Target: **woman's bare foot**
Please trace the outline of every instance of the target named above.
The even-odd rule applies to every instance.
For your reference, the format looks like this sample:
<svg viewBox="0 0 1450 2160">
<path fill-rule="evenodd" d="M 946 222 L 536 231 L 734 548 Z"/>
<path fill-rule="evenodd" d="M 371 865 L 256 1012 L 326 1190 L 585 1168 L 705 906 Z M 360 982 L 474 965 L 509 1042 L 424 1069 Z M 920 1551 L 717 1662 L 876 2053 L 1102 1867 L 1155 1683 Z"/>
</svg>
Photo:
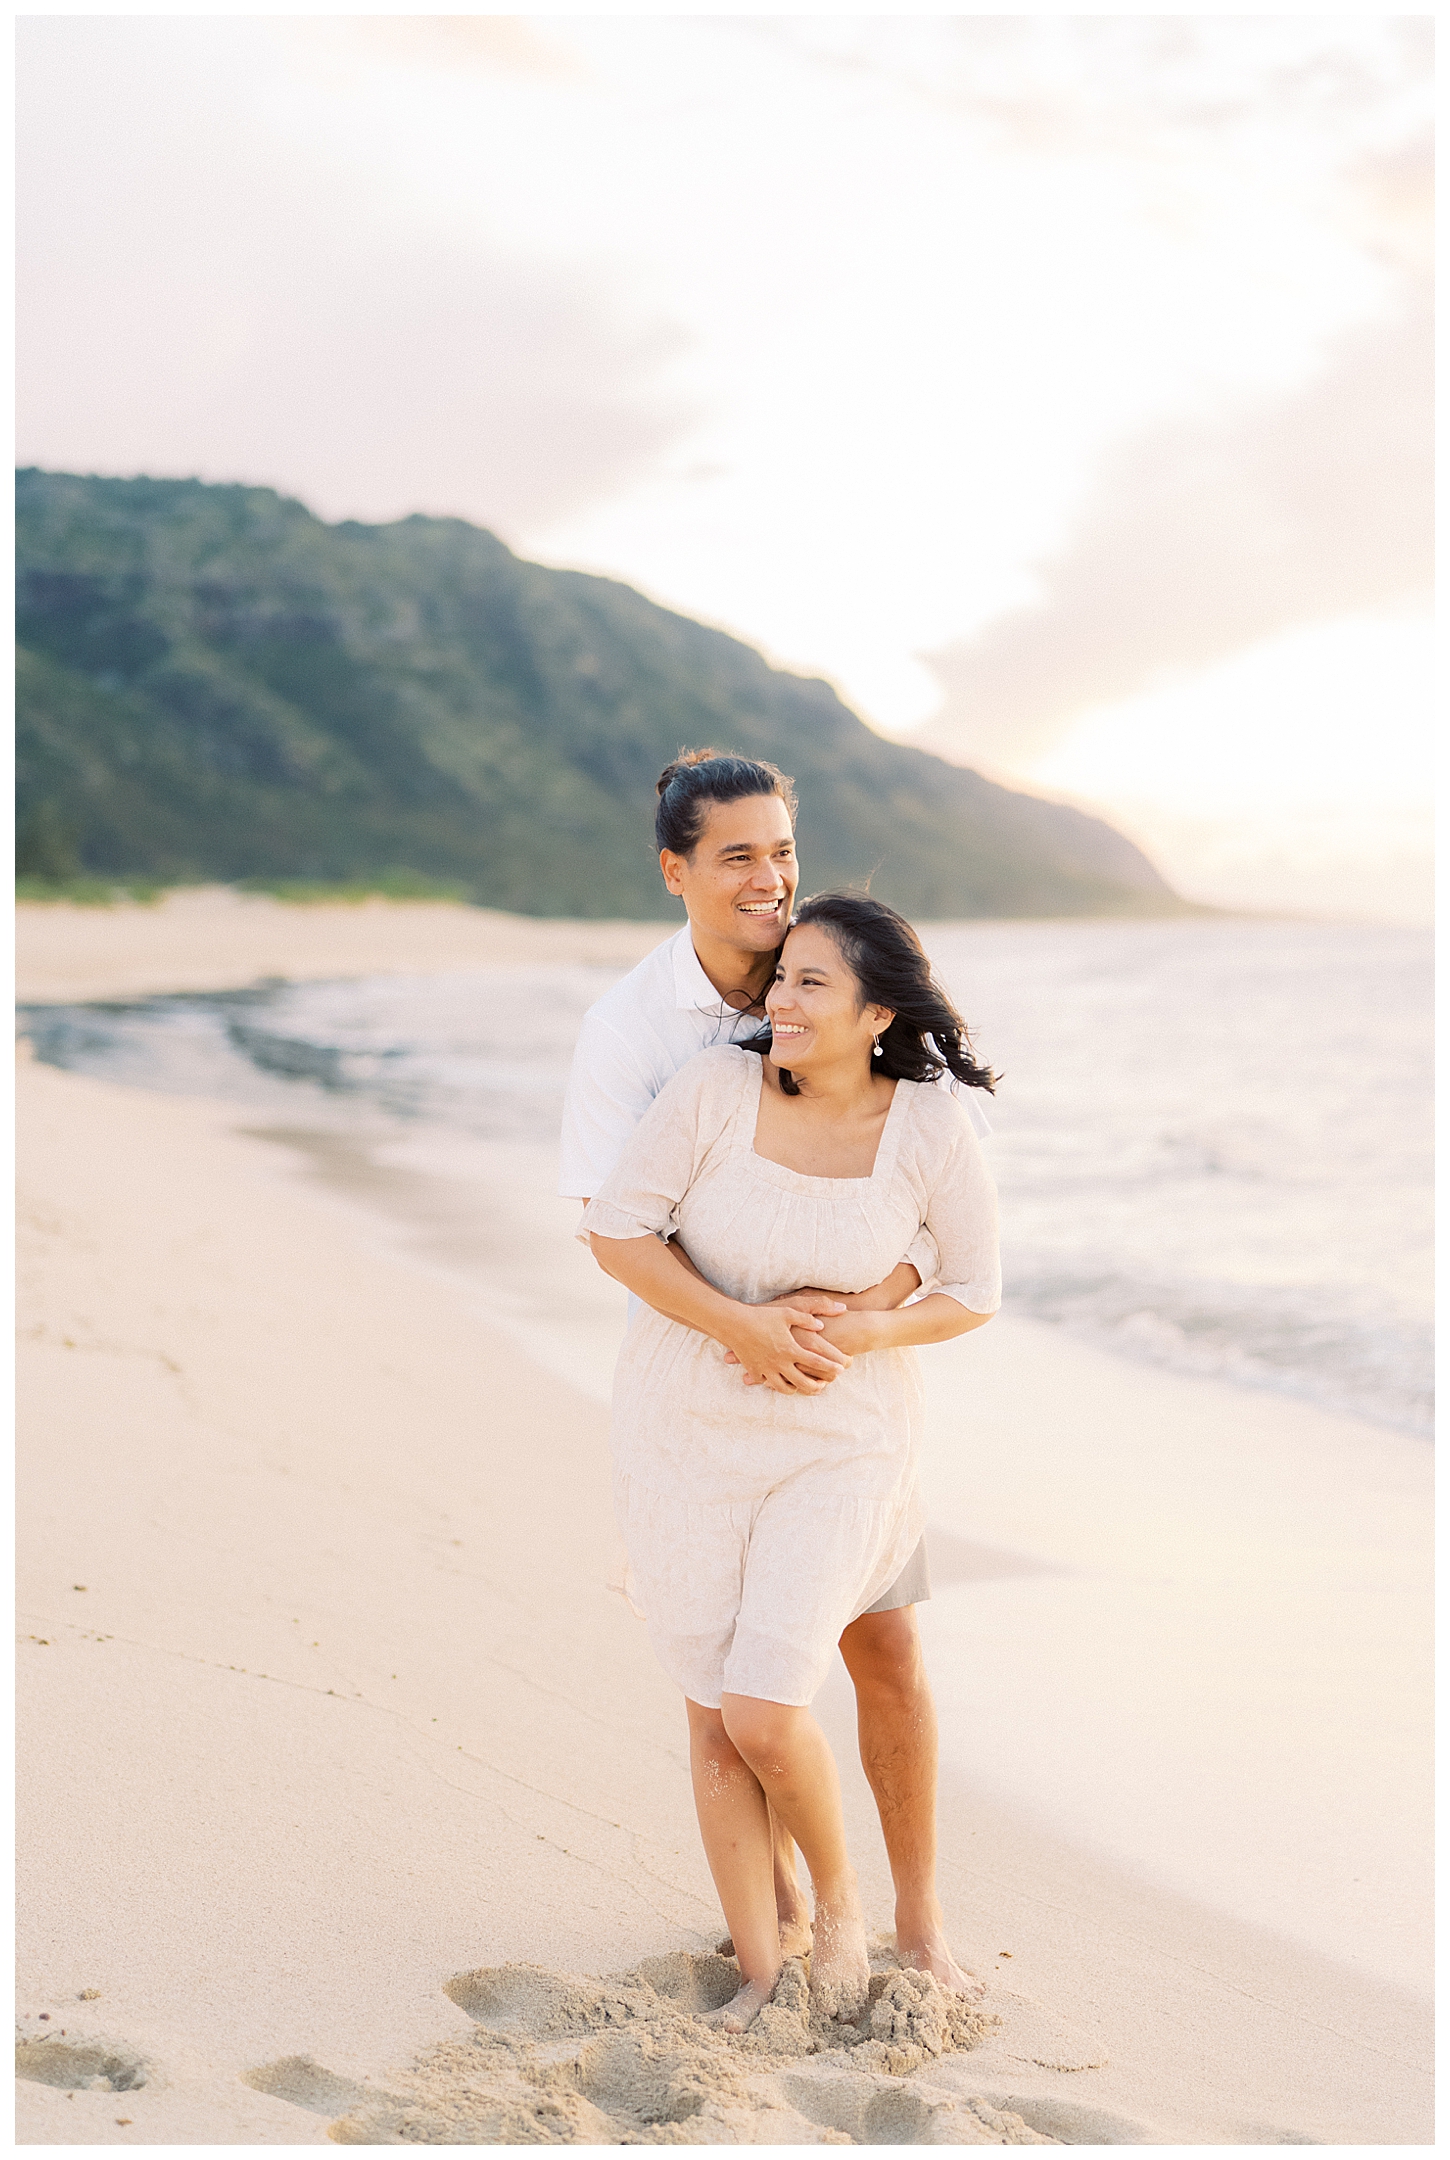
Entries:
<svg viewBox="0 0 1450 2160">
<path fill-rule="evenodd" d="M 812 1930 L 810 1921 L 803 1911 L 787 1917 L 781 1916 L 779 1923 L 779 1937 L 782 1960 L 809 1957 L 812 1949 Z M 728 1934 L 716 1945 L 716 1954 L 727 1959 L 735 1956 L 733 1940 Z"/>
<path fill-rule="evenodd" d="M 987 1992 L 985 1983 L 959 1965 L 947 1944 L 940 1909 L 933 1900 L 930 1906 L 913 1916 L 908 1916 L 898 1909 L 896 1933 L 898 1957 L 902 1966 L 931 1974 L 947 1991 L 973 2001 L 981 1999 Z"/>
<path fill-rule="evenodd" d="M 719 2009 L 702 2015 L 702 2023 L 727 2033 L 744 2033 L 771 1999 L 778 1975 L 769 1982 L 746 1982 L 728 2004 Z"/>
<path fill-rule="evenodd" d="M 848 1874 L 838 1883 L 817 1892 L 814 1929 L 814 1945 L 810 1973 L 810 1992 L 814 2003 L 830 2017 L 855 2022 L 868 2001 L 870 1971 L 866 1940 L 854 1875 Z"/>
</svg>

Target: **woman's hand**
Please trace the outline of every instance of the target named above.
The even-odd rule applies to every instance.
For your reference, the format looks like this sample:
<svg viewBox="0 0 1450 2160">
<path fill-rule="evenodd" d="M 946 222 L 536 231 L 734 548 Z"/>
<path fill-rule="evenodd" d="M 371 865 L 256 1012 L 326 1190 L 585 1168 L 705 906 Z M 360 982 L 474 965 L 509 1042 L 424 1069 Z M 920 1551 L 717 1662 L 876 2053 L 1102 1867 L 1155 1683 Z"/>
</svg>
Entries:
<svg viewBox="0 0 1450 2160">
<path fill-rule="evenodd" d="M 786 1308 L 820 1319 L 838 1316 L 847 1309 L 843 1299 L 835 1294 L 809 1288 L 790 1293 L 784 1293 L 766 1302 L 759 1310 L 763 1311 Z M 764 1377 L 761 1370 L 746 1368 L 743 1377 L 746 1385 L 761 1385 Z M 827 1372 L 814 1375 L 827 1384 L 846 1368 L 838 1366 Z M 726 1361 L 729 1365 L 742 1363 L 732 1350 L 727 1350 Z"/>
<path fill-rule="evenodd" d="M 830 1378 L 847 1369 L 854 1357 L 883 1346 L 879 1314 L 871 1310 L 858 1311 L 847 1309 L 838 1301 L 823 1296 L 819 1299 L 816 1314 L 820 1324 L 808 1337 L 798 1325 L 792 1327 L 795 1339 L 802 1349 L 821 1354 L 833 1350 L 843 1354 L 844 1362 Z M 745 1371 L 743 1378 L 746 1385 L 761 1385 L 762 1375 L 758 1369 Z"/>
<path fill-rule="evenodd" d="M 826 1319 L 820 1332 L 820 1339 L 843 1352 L 850 1358 L 884 1347 L 881 1311 L 871 1309 L 845 1310 L 839 1317 Z"/>
<path fill-rule="evenodd" d="M 850 1367 L 851 1355 L 846 1346 L 828 1341 L 825 1330 L 849 1316 L 841 1312 L 838 1301 L 822 1299 L 818 1302 L 836 1307 L 837 1320 L 825 1320 L 803 1307 L 776 1303 L 757 1307 L 739 1306 L 717 1335 L 727 1349 L 727 1360 L 741 1364 L 745 1385 L 765 1385 L 774 1392 L 816 1394 Z"/>
<path fill-rule="evenodd" d="M 891 1310 L 847 1310 L 818 1323 L 809 1340 L 817 1354 L 830 1349 L 845 1354 L 847 1366 L 853 1358 L 879 1350 L 929 1344 L 952 1339 L 986 1324 L 992 1315 L 972 1312 L 948 1294 L 934 1293 L 915 1305 Z M 753 1372 L 745 1373 L 745 1384 L 759 1384 Z M 797 1342 L 805 1340 L 798 1326 L 795 1331 Z"/>
<path fill-rule="evenodd" d="M 850 1352 L 816 1339 L 826 1323 L 806 1309 L 787 1305 L 751 1306 L 732 1299 L 708 1282 L 684 1255 L 673 1255 L 662 1238 L 650 1233 L 621 1241 L 590 1232 L 590 1248 L 602 1269 L 663 1315 L 713 1338 L 774 1391 L 793 1394 L 815 1393 L 850 1365 Z"/>
<path fill-rule="evenodd" d="M 915 1266 L 904 1260 L 880 1283 L 858 1293 L 830 1292 L 812 1286 L 781 1294 L 768 1303 L 807 1311 L 816 1317 L 829 1318 L 848 1312 L 886 1311 L 896 1309 L 920 1288 L 921 1278 Z M 743 1376 L 747 1385 L 761 1385 L 759 1372 L 748 1372 Z M 670 1248 L 689 1266 L 693 1266 L 676 1241 Z M 727 1362 L 737 1362 L 732 1353 L 727 1353 Z"/>
</svg>

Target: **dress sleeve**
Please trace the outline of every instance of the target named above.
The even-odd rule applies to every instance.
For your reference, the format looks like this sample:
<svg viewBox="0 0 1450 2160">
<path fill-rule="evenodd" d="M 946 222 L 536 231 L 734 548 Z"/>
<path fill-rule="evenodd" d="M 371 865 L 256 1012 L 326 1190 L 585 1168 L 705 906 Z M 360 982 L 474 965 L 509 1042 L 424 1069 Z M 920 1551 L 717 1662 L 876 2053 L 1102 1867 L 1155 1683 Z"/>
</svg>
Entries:
<svg viewBox="0 0 1450 2160">
<path fill-rule="evenodd" d="M 745 1053 L 717 1048 L 696 1054 L 674 1075 L 650 1104 L 583 1213 L 576 1235 L 586 1244 L 591 1233 L 610 1238 L 629 1239 L 651 1234 L 667 1237 L 676 1225 L 676 1211 L 709 1147 L 727 1125 Z"/>
<path fill-rule="evenodd" d="M 919 1295 L 928 1293 L 938 1287 L 939 1257 L 935 1240 L 930 1231 L 923 1226 L 919 1231 L 903 1257 L 916 1268 L 920 1279 Z"/>
<path fill-rule="evenodd" d="M 938 1255 L 936 1290 L 951 1296 L 973 1313 L 996 1313 L 1001 1303 L 997 1194 L 974 1129 L 960 1112 L 955 1113 L 950 1148 L 929 1189 L 924 1225 L 935 1241 Z"/>
</svg>

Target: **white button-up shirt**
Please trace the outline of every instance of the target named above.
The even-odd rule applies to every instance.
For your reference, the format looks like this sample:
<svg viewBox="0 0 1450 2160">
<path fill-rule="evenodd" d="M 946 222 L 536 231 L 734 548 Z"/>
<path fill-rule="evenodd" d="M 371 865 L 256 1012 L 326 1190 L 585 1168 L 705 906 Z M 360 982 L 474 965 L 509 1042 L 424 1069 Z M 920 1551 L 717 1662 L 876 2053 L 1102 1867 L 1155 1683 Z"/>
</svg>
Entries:
<svg viewBox="0 0 1450 2160">
<path fill-rule="evenodd" d="M 563 1120 L 560 1163 L 560 1192 L 583 1201 L 597 1193 L 646 1110 L 670 1078 L 698 1051 L 719 1044 L 746 1040 L 760 1032 L 765 1024 L 760 1009 L 744 1014 L 726 1005 L 697 960 L 688 922 L 600 998 L 585 1016 L 574 1055 Z"/>
<path fill-rule="evenodd" d="M 562 1126 L 559 1190 L 563 1196 L 584 1200 L 596 1195 L 642 1116 L 669 1079 L 698 1051 L 718 1044 L 749 1040 L 766 1026 L 761 1010 L 743 1014 L 726 1005 L 698 962 L 688 922 L 600 998 L 586 1013 L 574 1055 Z M 969 1089 L 960 1098 L 980 1136 L 992 1129 Z"/>
</svg>

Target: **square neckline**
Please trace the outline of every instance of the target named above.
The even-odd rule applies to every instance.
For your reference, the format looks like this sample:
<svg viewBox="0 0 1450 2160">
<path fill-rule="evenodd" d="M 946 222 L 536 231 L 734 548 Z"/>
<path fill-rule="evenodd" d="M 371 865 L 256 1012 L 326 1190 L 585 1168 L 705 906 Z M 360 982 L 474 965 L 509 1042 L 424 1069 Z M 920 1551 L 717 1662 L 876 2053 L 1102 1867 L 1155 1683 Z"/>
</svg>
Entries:
<svg viewBox="0 0 1450 2160">
<path fill-rule="evenodd" d="M 753 1162 L 786 1178 L 807 1186 L 862 1187 L 874 1184 L 880 1177 L 889 1176 L 894 1163 L 899 1112 L 906 1098 L 903 1091 L 912 1085 L 899 1078 L 893 1084 L 894 1091 L 879 1137 L 871 1171 L 865 1177 L 828 1177 L 801 1172 L 759 1153 L 756 1146 L 759 1116 L 764 1094 L 764 1056 L 757 1052 L 743 1051 L 744 1055 L 758 1060 L 757 1087 L 753 1099 L 747 1095 L 741 1107 L 742 1124 L 749 1113 L 749 1131 L 745 1141 L 745 1150 Z"/>
</svg>

